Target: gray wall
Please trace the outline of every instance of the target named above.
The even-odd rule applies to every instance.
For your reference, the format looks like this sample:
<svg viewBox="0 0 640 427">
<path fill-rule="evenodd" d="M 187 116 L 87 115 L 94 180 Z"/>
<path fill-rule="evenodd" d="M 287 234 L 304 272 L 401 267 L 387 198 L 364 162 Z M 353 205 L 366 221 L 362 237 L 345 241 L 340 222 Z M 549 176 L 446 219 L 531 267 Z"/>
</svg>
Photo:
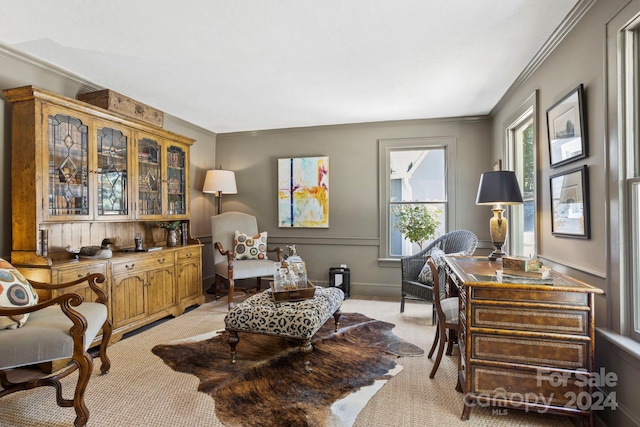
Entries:
<svg viewBox="0 0 640 427">
<path fill-rule="evenodd" d="M 379 169 L 378 140 L 423 137 L 456 137 L 454 196 L 456 208 L 454 217 L 449 225 L 450 229 L 468 229 L 477 234 L 485 247 L 489 240 L 488 223 L 491 211 L 474 205 L 480 173 L 491 169 L 492 159 L 489 151 L 490 123 L 486 118 L 466 119 L 404 121 L 316 127 L 227 134 L 218 134 L 216 156 L 219 164 L 236 172 L 238 195 L 224 195 L 223 211 L 242 211 L 256 215 L 260 231 L 268 231 L 270 245 L 296 244 L 300 255 L 306 260 L 310 280 L 321 284 L 327 281 L 330 267 L 346 263 L 351 270 L 352 293 L 363 295 L 389 295 L 399 298 L 400 271 L 398 262 L 379 262 L 379 174 L 384 172 Z M 329 229 L 297 229 L 277 228 L 277 158 L 320 156 L 329 156 L 330 202 Z"/>
<path fill-rule="evenodd" d="M 96 83 L 90 82 L 43 63 L 25 57 L 12 51 L 11 49 L 0 46 L 0 90 L 28 85 L 32 85 L 73 98 L 81 92 L 103 89 Z M 191 148 L 191 180 L 190 184 L 192 219 L 192 235 L 210 235 L 210 216 L 215 213 L 213 198 L 205 196 L 200 192 L 206 170 L 214 168 L 215 162 L 215 134 L 204 130 L 172 116 L 165 116 L 165 129 L 193 138 L 197 141 Z M 11 157 L 11 104 L 2 98 L 0 105 L 0 201 L 0 257 L 9 259 L 11 251 L 11 171 L 10 163 Z"/>
<path fill-rule="evenodd" d="M 586 14 L 529 78 L 509 92 L 492 112 L 492 151 L 495 156 L 503 156 L 505 128 L 514 112 L 533 92 L 537 90 L 538 183 L 539 253 L 554 269 L 566 272 L 603 289 L 607 295 L 596 297 L 596 325 L 599 329 L 596 348 L 596 366 L 617 374 L 619 380 L 616 387 L 608 387 L 607 391 L 616 392 L 619 405 L 617 411 L 599 411 L 598 416 L 610 426 L 640 425 L 640 396 L 637 392 L 637 386 L 640 382 L 640 345 L 619 335 L 623 312 L 620 306 L 626 303 L 622 297 L 624 285 L 610 271 L 616 264 L 617 249 L 610 241 L 608 202 L 608 187 L 611 176 L 606 156 L 607 144 L 616 144 L 607 137 L 618 124 L 607 120 L 607 83 L 615 73 L 615 62 L 607 61 L 605 46 L 608 36 L 615 40 L 617 28 L 607 27 L 613 18 L 621 14 L 630 17 L 640 13 L 640 2 L 623 0 L 596 1 Z M 546 116 L 546 110 L 580 83 L 584 83 L 589 143 L 589 157 L 554 169 L 549 168 L 549 157 Z M 591 221 L 591 239 L 585 240 L 556 237 L 551 234 L 550 214 L 551 210 L 549 176 L 584 164 L 589 166 Z"/>
</svg>

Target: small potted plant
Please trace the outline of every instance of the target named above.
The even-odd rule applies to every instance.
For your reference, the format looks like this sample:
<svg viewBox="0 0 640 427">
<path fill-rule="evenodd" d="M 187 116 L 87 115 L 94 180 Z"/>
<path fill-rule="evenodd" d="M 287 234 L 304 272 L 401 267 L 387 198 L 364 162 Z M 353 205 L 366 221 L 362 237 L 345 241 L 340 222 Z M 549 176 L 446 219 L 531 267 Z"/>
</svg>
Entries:
<svg viewBox="0 0 640 427">
<path fill-rule="evenodd" d="M 161 228 L 167 229 L 167 235 L 166 244 L 168 247 L 172 247 L 176 246 L 178 242 L 178 238 L 177 233 L 179 229 L 180 231 L 181 225 L 181 221 L 175 220 L 177 221 L 165 222 L 158 223 Z"/>
<path fill-rule="evenodd" d="M 404 205 L 395 207 L 392 212 L 396 217 L 396 221 L 393 225 L 393 228 L 399 231 L 404 235 L 406 239 L 413 243 L 417 243 L 421 251 L 425 242 L 433 238 L 440 224 L 439 216 L 442 212 L 438 209 L 429 208 L 426 204 L 415 204 L 413 205 Z"/>
</svg>

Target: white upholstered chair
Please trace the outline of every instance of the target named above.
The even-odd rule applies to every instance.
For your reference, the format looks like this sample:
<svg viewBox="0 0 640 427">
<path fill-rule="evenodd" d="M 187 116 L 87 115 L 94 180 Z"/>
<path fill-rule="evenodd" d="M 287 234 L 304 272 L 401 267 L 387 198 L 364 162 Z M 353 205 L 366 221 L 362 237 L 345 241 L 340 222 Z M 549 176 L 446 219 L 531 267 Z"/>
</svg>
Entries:
<svg viewBox="0 0 640 427">
<path fill-rule="evenodd" d="M 82 296 L 73 292 L 65 293 L 51 299 L 29 306 L 23 301 L 18 301 L 10 307 L 0 306 L 0 319 L 6 323 L 6 319 L 29 319 L 17 327 L 4 325 L 9 328 L 0 330 L 0 397 L 16 392 L 42 386 L 51 386 L 55 388 L 57 404 L 62 407 L 74 407 L 76 414 L 74 425 L 78 427 L 85 426 L 89 418 L 89 411 L 85 403 L 84 396 L 93 370 L 93 356 L 87 352 L 95 338 L 102 332 L 99 353 L 101 361 L 100 372 L 106 375 L 111 365 L 106 353 L 112 330 L 112 326 L 108 316 L 106 293 L 98 286 L 106 280 L 102 274 L 92 274 L 71 282 L 57 285 L 30 281 L 30 286 L 35 289 L 60 290 L 86 282 L 97 296 L 96 302 L 85 301 Z M 36 378 L 21 380 L 19 375 L 14 380 L 10 374 L 14 368 L 29 366 L 63 359 L 72 361 L 65 368 L 48 375 L 43 375 Z M 10 295 L 9 300 L 26 296 L 29 291 L 15 284 L 16 278 L 19 282 L 26 283 L 22 275 L 5 261 L 0 260 L 0 264 L 5 267 L 0 274 L 0 283 Z M 78 372 L 72 399 L 63 396 L 61 380 L 76 371 Z M 8 285 L 8 281 L 15 282 Z"/>
<path fill-rule="evenodd" d="M 228 284 L 228 304 L 230 309 L 234 306 L 233 299 L 235 288 L 235 280 L 255 278 L 257 282 L 257 290 L 261 290 L 261 277 L 274 276 L 276 259 L 237 259 L 234 242 L 236 231 L 251 236 L 259 234 L 256 217 L 245 213 L 237 212 L 226 212 L 211 217 L 212 237 L 214 248 L 213 254 L 215 267 L 215 282 L 208 292 L 215 294 L 217 300 L 221 281 L 225 280 Z M 282 260 L 282 250 L 277 247 L 272 249 L 267 248 L 267 252 L 274 253 L 277 260 Z"/>
</svg>

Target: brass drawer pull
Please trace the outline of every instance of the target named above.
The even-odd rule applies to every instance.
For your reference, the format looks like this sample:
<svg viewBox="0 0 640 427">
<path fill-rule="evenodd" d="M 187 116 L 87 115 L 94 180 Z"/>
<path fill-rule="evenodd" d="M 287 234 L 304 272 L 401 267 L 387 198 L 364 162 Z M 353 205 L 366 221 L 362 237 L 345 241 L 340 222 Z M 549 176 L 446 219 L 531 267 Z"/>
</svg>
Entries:
<svg viewBox="0 0 640 427">
<path fill-rule="evenodd" d="M 128 263 L 126 266 L 125 264 L 125 267 L 127 270 L 133 270 L 135 268 L 135 264 L 136 263 L 132 264 L 129 267 Z"/>
<path fill-rule="evenodd" d="M 165 258 L 161 258 L 163 259 L 159 259 L 157 260 L 159 264 L 164 264 L 165 260 Z"/>
</svg>

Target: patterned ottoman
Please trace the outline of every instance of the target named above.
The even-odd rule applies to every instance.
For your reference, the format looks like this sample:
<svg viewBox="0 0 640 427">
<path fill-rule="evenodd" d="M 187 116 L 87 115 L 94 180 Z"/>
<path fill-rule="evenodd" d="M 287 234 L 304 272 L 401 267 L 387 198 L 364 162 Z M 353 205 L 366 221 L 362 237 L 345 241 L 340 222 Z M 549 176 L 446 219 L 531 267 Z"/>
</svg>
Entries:
<svg viewBox="0 0 640 427">
<path fill-rule="evenodd" d="M 303 354 L 305 371 L 310 371 L 308 355 L 313 349 L 311 338 L 332 315 L 335 320 L 335 330 L 338 330 L 339 320 L 341 313 L 340 308 L 345 295 L 340 288 L 328 288 L 316 287 L 314 298 L 293 302 L 284 301 L 274 302 L 270 289 L 255 295 L 232 308 L 225 318 L 225 327 L 229 334 L 228 341 L 231 348 L 232 363 L 236 363 L 236 347 L 239 341 L 238 332 L 259 333 L 303 340 L 300 349 Z"/>
</svg>

